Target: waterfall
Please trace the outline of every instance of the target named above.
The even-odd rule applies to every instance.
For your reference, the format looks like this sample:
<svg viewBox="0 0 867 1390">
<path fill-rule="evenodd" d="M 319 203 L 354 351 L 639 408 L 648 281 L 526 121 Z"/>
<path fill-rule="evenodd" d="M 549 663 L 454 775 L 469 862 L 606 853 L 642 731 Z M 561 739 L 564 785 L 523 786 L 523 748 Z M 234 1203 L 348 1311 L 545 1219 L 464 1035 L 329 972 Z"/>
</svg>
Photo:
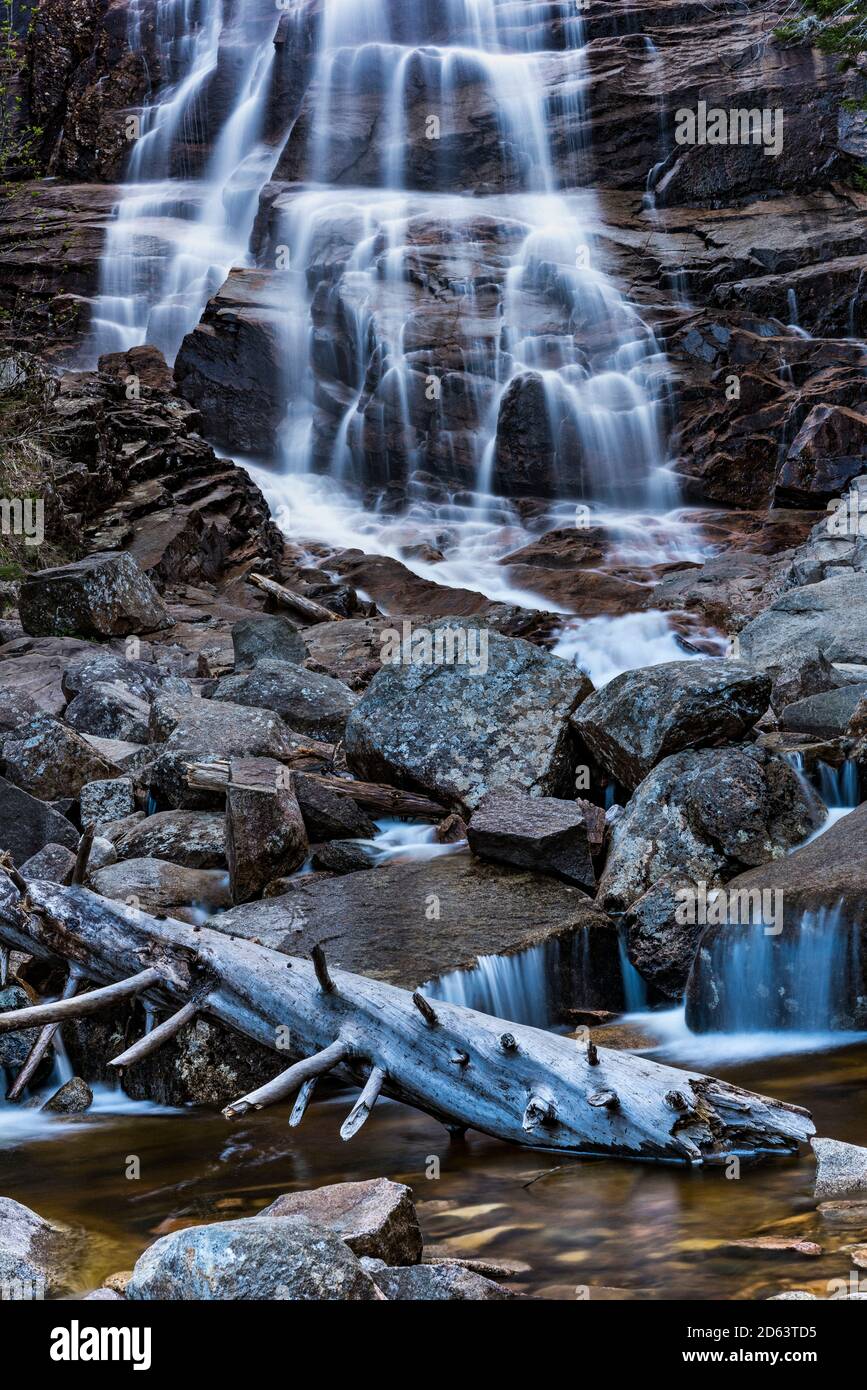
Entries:
<svg viewBox="0 0 867 1390">
<path fill-rule="evenodd" d="M 512 955 L 480 955 L 473 969 L 452 971 L 422 986 L 422 992 L 429 997 L 472 1008 L 484 1013 L 516 1023 L 545 1028 L 552 1023 L 551 985 L 559 960 L 559 943 L 545 943 Z"/>
<path fill-rule="evenodd" d="M 852 759 L 846 759 L 838 767 L 833 767 L 820 760 L 816 764 L 820 794 L 828 807 L 852 809 L 860 805 L 860 782 L 858 764 Z"/>
<path fill-rule="evenodd" d="M 255 0 L 158 0 L 155 12 L 156 45 L 168 83 L 145 105 L 131 150 L 124 193 L 109 227 L 86 355 L 89 365 L 103 352 L 126 350 L 145 341 L 159 347 L 172 362 L 185 335 L 198 323 L 204 305 L 224 281 L 231 267 L 247 263 L 249 242 L 262 188 L 271 174 L 280 149 L 263 141 L 263 117 L 274 61 L 274 38 L 281 13 Z M 231 81 L 231 109 L 222 124 L 209 120 L 209 96 L 219 81 Z M 143 0 L 135 0 L 128 11 L 128 43 L 132 50 L 140 48 Z M 199 177 L 190 176 L 190 161 L 206 147 L 211 148 Z"/>
<path fill-rule="evenodd" d="M 694 967 L 696 977 L 689 985 L 691 1026 L 720 1033 L 761 1033 L 779 1031 L 821 1034 L 842 1026 L 857 1012 L 861 982 L 860 931 L 852 923 L 840 902 L 834 907 L 805 912 L 778 937 L 768 933 L 761 923 L 734 925 L 714 934 L 697 958 Z"/>
<path fill-rule="evenodd" d="M 108 231 L 86 358 L 149 341 L 171 360 L 231 268 L 254 265 L 250 244 L 263 189 L 274 176 L 278 192 L 256 232 L 255 263 L 285 273 L 273 279 L 281 305 L 285 417 L 278 451 L 284 473 L 367 483 L 381 453 L 386 477 L 398 466 L 410 482 L 417 469 L 469 477 L 481 495 L 497 491 L 498 426 L 503 412 L 536 401 L 550 443 L 546 486 L 554 496 L 587 498 L 607 507 L 663 512 L 678 501 L 666 454 L 667 364 L 653 332 L 609 276 L 598 235 L 602 221 L 586 177 L 581 137 L 587 82 L 581 13 L 565 16 L 553 50 L 549 15 L 525 13 L 503 0 L 446 0 L 435 6 L 403 6 L 391 0 L 324 0 L 322 7 L 251 0 L 158 0 L 153 14 L 161 80 L 141 115 L 121 199 Z M 448 260 L 430 267 L 461 304 L 449 362 L 424 362 L 415 337 L 413 291 L 433 246 L 450 248 Z M 277 27 L 315 21 L 310 82 L 299 112 L 280 109 L 285 126 L 275 134 L 272 97 Z M 145 0 L 134 0 L 128 10 L 128 42 L 140 49 Z M 329 324 L 333 313 L 349 320 L 349 363 Z M 355 127 L 370 117 L 377 145 L 369 160 Z M 465 426 L 456 431 L 444 395 L 457 387 Z M 460 128 L 462 102 L 478 109 L 478 133 Z"/>
</svg>

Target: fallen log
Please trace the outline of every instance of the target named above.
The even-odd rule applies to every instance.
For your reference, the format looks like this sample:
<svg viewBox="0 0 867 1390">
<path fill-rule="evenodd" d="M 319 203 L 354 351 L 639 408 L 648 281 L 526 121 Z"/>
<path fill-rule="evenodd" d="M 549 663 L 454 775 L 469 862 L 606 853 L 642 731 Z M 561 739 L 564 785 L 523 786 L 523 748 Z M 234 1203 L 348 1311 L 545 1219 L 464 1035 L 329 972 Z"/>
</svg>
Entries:
<svg viewBox="0 0 867 1390">
<path fill-rule="evenodd" d="M 439 821 L 448 814 L 447 807 L 422 794 L 389 786 L 352 780 L 348 778 L 303 770 L 303 776 L 309 781 L 318 783 L 339 796 L 353 800 L 359 805 L 383 814 Z M 186 781 L 191 788 L 218 792 L 224 791 L 229 782 L 230 768 L 228 761 L 217 761 L 210 763 L 191 763 L 186 765 Z M 312 755 L 326 761 L 326 749 L 329 761 L 335 750 L 335 745 L 312 743 L 296 750 L 290 763 Z"/>
<path fill-rule="evenodd" d="M 250 573 L 248 580 L 280 606 L 290 608 L 306 618 L 312 623 L 341 621 L 340 616 L 313 600 L 288 589 L 275 581 L 256 573 Z"/>
<path fill-rule="evenodd" d="M 17 950 L 70 962 L 93 981 L 146 983 L 150 1004 L 170 1013 L 196 1000 L 200 1012 L 299 1062 L 272 1082 L 226 1107 L 230 1115 L 283 1098 L 302 1086 L 292 1117 L 299 1120 L 318 1076 L 332 1067 L 362 1088 L 362 1096 L 344 1126 L 347 1136 L 357 1130 L 380 1092 L 432 1115 L 452 1130 L 473 1128 L 506 1141 L 552 1151 L 703 1162 L 738 1154 L 792 1152 L 815 1131 L 807 1111 L 694 1072 L 675 1069 L 634 1054 L 597 1048 L 592 1062 L 585 1044 L 438 1000 L 436 1005 L 384 982 L 328 968 L 320 951 L 315 962 L 286 956 L 261 945 L 169 919 L 161 921 L 80 887 L 64 887 L 45 881 L 30 882 L 23 896 L 7 874 L 0 872 L 0 941 Z"/>
</svg>

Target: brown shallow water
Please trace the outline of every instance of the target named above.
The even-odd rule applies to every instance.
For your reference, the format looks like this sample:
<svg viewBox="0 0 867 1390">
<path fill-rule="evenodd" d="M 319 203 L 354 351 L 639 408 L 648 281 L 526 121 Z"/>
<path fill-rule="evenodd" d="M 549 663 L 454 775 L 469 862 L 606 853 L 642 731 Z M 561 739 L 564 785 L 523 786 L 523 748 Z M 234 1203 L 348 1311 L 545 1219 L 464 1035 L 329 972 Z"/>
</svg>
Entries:
<svg viewBox="0 0 867 1390">
<path fill-rule="evenodd" d="M 91 1235 L 89 1263 L 81 1278 L 84 1290 L 118 1269 L 129 1268 L 149 1241 L 175 1226 L 253 1214 L 279 1193 L 342 1181 L 385 1175 L 413 1187 L 426 1241 L 450 1245 L 456 1254 L 526 1262 L 531 1271 L 513 1286 L 552 1298 L 601 1297 L 684 1299 L 763 1298 L 786 1288 L 808 1287 L 826 1297 L 828 1280 L 849 1277 L 851 1266 L 843 1246 L 867 1239 L 867 1234 L 825 1226 L 811 1197 L 814 1166 L 810 1155 L 744 1167 L 738 1180 L 727 1179 L 723 1169 L 692 1170 L 671 1166 L 572 1158 L 557 1168 L 554 1159 L 472 1134 L 455 1145 L 437 1123 L 394 1103 L 381 1101 L 369 1123 L 349 1145 L 338 1139 L 338 1125 L 352 1101 L 337 1091 L 312 1105 L 300 1130 L 287 1128 L 288 1107 L 278 1107 L 231 1124 L 215 1113 L 198 1110 L 96 1116 L 50 1121 L 36 1138 L 6 1139 L 0 1117 L 0 1190 L 51 1218 L 84 1227 Z M 867 1144 L 867 1044 L 808 1056 L 780 1057 L 712 1070 L 742 1084 L 812 1108 L 819 1134 Z M 718 1248 L 720 1242 L 770 1233 L 818 1241 L 826 1250 L 821 1258 L 735 1258 Z M 132 1156 L 140 1158 L 140 1179 L 125 1176 Z"/>
</svg>

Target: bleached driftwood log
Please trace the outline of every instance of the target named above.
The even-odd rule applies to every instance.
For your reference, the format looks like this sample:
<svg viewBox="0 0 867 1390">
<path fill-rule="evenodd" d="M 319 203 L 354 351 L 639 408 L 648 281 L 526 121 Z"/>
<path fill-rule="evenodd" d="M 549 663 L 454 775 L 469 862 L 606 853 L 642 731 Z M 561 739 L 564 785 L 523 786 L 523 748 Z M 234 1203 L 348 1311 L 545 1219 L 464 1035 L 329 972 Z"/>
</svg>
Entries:
<svg viewBox="0 0 867 1390">
<path fill-rule="evenodd" d="M 435 1116 L 451 1129 L 474 1128 L 504 1140 L 546 1150 L 701 1162 L 734 1153 L 791 1152 L 814 1132 L 808 1112 L 694 1072 L 678 1070 L 632 1054 L 598 1048 L 409 992 L 376 980 L 329 968 L 319 950 L 312 961 L 285 956 L 261 945 L 172 920 L 158 920 L 81 888 L 33 881 L 23 895 L 8 874 L 0 873 L 0 941 L 16 949 L 67 961 L 97 987 L 121 982 L 150 1007 L 174 1014 L 190 1005 L 258 1042 L 299 1060 L 271 1082 L 227 1106 L 226 1115 L 242 1114 L 300 1091 L 292 1115 L 297 1124 L 319 1077 L 334 1068 L 364 1089 L 342 1130 L 348 1139 L 367 1118 L 380 1092 Z M 87 1010 L 88 994 L 77 994 L 62 1003 L 63 1017 Z M 57 1018 L 56 1003 L 40 1018 L 27 1008 L 28 1025 Z M 15 1026 L 15 1014 L 6 1014 L 5 1027 Z M 171 1023 L 163 1028 L 163 1039 L 176 1031 Z"/>
</svg>

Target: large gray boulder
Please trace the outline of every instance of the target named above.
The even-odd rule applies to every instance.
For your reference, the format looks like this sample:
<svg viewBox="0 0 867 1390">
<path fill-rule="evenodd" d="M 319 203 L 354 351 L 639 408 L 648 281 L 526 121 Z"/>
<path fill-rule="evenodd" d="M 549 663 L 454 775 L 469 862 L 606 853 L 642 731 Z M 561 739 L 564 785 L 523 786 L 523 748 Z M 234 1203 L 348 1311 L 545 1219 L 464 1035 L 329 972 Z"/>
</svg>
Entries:
<svg viewBox="0 0 867 1390">
<path fill-rule="evenodd" d="M 195 922 L 199 920 L 202 911 L 213 912 L 230 905 L 231 899 L 228 874 L 219 870 L 202 870 L 189 868 L 163 860 L 139 858 L 125 860 L 97 870 L 90 875 L 89 883 L 94 891 L 108 898 L 135 905 L 145 912 Z"/>
<path fill-rule="evenodd" d="M 66 722 L 80 733 L 135 743 L 144 743 L 148 740 L 149 704 L 118 682 L 93 682 L 71 701 L 64 715 Z"/>
<path fill-rule="evenodd" d="M 298 1215 L 279 1220 L 257 1217 L 193 1227 L 167 1235 L 146 1250 L 136 1264 L 126 1290 L 126 1299 L 136 1301 L 222 1300 L 373 1301 L 378 1297 L 376 1286 L 346 1244 L 335 1233 Z"/>
<path fill-rule="evenodd" d="M 225 831 L 225 816 L 219 813 L 173 810 L 156 813 L 129 826 L 114 841 L 118 859 L 155 858 L 196 869 L 226 868 Z"/>
<path fill-rule="evenodd" d="M 0 777 L 0 848 L 9 851 L 18 867 L 49 844 L 58 844 L 75 851 L 79 838 L 78 831 L 66 817 L 49 805 L 16 786 L 5 778 Z"/>
<path fill-rule="evenodd" d="M 174 623 L 155 587 L 128 552 L 101 552 L 63 566 L 42 570 L 28 576 L 22 584 L 19 607 L 21 622 L 26 632 L 35 635 L 63 635 L 91 637 L 115 637 L 170 627 Z"/>
<path fill-rule="evenodd" d="M 347 686 L 331 677 L 313 672 L 288 661 L 260 659 L 251 671 L 224 677 L 217 683 L 213 698 L 226 702 L 272 710 L 283 718 L 289 727 L 318 739 L 335 742 L 342 737 L 349 716 L 359 699 Z"/>
<path fill-rule="evenodd" d="M 76 861 L 76 856 L 71 849 L 61 845 L 48 843 L 19 867 L 23 878 L 35 881 L 44 880 L 68 886 L 71 880 Z"/>
<path fill-rule="evenodd" d="M 489 791 L 509 789 L 537 796 L 570 795 L 575 763 L 569 719 L 593 688 L 583 671 L 525 641 L 488 631 L 486 669 L 463 662 L 387 664 L 374 678 L 346 725 L 346 754 L 349 767 L 362 778 L 422 790 L 443 801 L 473 809 Z"/>
<path fill-rule="evenodd" d="M 234 623 L 232 630 L 232 639 L 235 662 L 235 671 L 250 670 L 262 659 L 302 664 L 308 655 L 306 643 L 295 624 L 285 615 L 261 613 Z"/>
<path fill-rule="evenodd" d="M 62 689 L 71 702 L 93 686 L 106 684 L 115 687 L 120 686 L 131 695 L 148 703 L 163 691 L 191 695 L 191 688 L 187 679 L 168 674 L 154 662 L 119 653 L 115 650 L 98 647 L 91 647 L 71 660 L 62 674 Z"/>
<path fill-rule="evenodd" d="M 117 770 L 105 759 L 78 733 L 46 714 L 41 714 L 8 736 L 2 743 L 2 755 L 5 762 L 7 778 L 23 790 L 45 801 L 77 796 L 86 783 L 110 778 Z"/>
<path fill-rule="evenodd" d="M 237 757 L 269 757 L 282 761 L 288 759 L 303 739 L 292 732 L 278 716 L 270 711 L 214 700 L 184 700 L 179 702 L 161 696 L 153 703 L 151 724 L 152 738 L 156 729 L 165 739 L 165 746 L 155 761 L 151 775 L 151 789 L 158 799 L 173 807 L 199 808 L 208 806 L 214 797 L 190 789 L 187 784 L 186 765 L 190 763 L 220 761 Z"/>
<path fill-rule="evenodd" d="M 786 670 L 794 657 L 803 662 L 819 653 L 831 662 L 867 664 L 867 573 L 845 573 L 787 591 L 741 631 L 738 640 L 738 656 L 775 678 L 778 672 Z"/>
<path fill-rule="evenodd" d="M 550 872 L 591 892 L 595 889 L 596 877 L 592 860 L 586 813 L 581 803 L 548 797 L 533 797 L 510 791 L 497 791 L 484 796 L 470 819 L 467 836 L 471 850 L 480 857 L 525 868 Z"/>
<path fill-rule="evenodd" d="M 423 1241 L 410 1190 L 406 1185 L 379 1178 L 365 1181 L 336 1183 L 311 1190 L 281 1195 L 258 1215 L 265 1217 L 283 1217 L 301 1215 L 316 1225 L 324 1226 L 336 1233 L 356 1255 L 379 1259 L 390 1265 L 414 1265 L 421 1259 Z"/>
<path fill-rule="evenodd" d="M 667 757 L 641 783 L 623 813 L 614 824 L 609 854 L 599 886 L 598 902 L 608 910 L 625 911 L 664 875 L 679 874 L 695 883 L 717 884 L 746 869 L 784 856 L 822 823 L 827 812 L 817 796 L 799 779 L 788 762 L 751 744 L 742 747 L 692 750 Z"/>
<path fill-rule="evenodd" d="M 622 673 L 582 703 L 572 720 L 576 729 L 600 765 L 623 786 L 633 790 L 663 758 L 686 749 L 735 742 L 744 737 L 767 709 L 772 684 L 767 675 L 739 661 L 700 660 L 671 662 Z"/>
<path fill-rule="evenodd" d="M 15 1301 L 41 1299 L 70 1293 L 75 1283 L 75 1273 L 83 1254 L 82 1234 L 50 1223 L 22 1204 L 8 1197 L 0 1197 L 0 1289 L 4 1300 Z"/>
</svg>

